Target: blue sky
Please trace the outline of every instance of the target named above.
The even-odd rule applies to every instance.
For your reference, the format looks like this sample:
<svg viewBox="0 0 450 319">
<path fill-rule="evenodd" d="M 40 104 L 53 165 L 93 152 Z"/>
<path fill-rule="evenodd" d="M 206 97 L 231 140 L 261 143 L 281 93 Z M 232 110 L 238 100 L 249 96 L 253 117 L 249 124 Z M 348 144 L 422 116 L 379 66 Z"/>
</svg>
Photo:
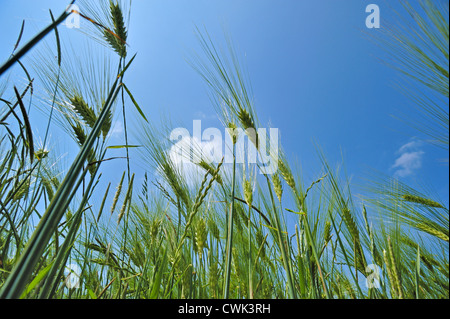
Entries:
<svg viewBox="0 0 450 319">
<path fill-rule="evenodd" d="M 403 81 L 398 73 L 385 65 L 379 60 L 385 56 L 384 51 L 368 39 L 367 35 L 376 34 L 378 30 L 365 28 L 366 6 L 373 2 L 380 6 L 382 22 L 391 16 L 391 9 L 384 0 L 322 0 L 318 1 L 294 0 L 279 1 L 267 0 L 229 0 L 225 1 L 197 0 L 151 0 L 133 0 L 128 44 L 130 53 L 138 53 L 125 81 L 149 119 L 158 124 L 162 115 L 169 117 L 173 122 L 192 131 L 192 120 L 201 119 L 203 127 L 221 127 L 208 97 L 205 83 L 186 61 L 192 51 L 201 52 L 195 34 L 195 25 L 207 29 L 212 38 L 223 45 L 223 29 L 231 36 L 251 80 L 258 117 L 261 124 L 269 123 L 280 130 L 282 145 L 290 161 L 296 163 L 301 167 L 306 184 L 320 177 L 320 164 L 315 143 L 319 145 L 333 166 L 343 159 L 348 174 L 356 184 L 372 169 L 396 177 L 413 186 L 424 185 L 431 188 L 448 205 L 448 152 L 420 141 L 425 136 L 391 115 L 412 114 L 413 102 L 396 88 L 396 83 Z M 23 42 L 49 23 L 48 8 L 56 15 L 65 8 L 67 1 L 55 0 L 18 0 L 12 1 L 0 0 L 0 39 L 0 60 L 6 60 L 14 45 L 23 19 L 27 20 Z M 72 42 L 83 47 L 87 39 L 79 31 L 61 26 L 61 36 L 73 38 Z M 53 135 L 60 148 L 69 153 L 75 150 L 58 135 L 56 127 Z M 129 129 L 139 131 L 134 110 L 130 109 Z M 30 123 L 38 129 L 42 115 L 32 111 Z M 389 6 L 398 7 L 397 3 L 390 1 Z M 136 162 L 132 162 L 134 169 L 139 170 Z"/>
</svg>

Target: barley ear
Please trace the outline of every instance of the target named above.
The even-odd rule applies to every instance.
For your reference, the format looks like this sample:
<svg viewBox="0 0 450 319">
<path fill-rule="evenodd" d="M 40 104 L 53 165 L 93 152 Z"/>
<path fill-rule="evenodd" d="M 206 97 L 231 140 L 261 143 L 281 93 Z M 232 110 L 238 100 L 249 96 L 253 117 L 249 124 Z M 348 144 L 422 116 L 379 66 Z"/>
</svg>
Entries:
<svg viewBox="0 0 450 319">
<path fill-rule="evenodd" d="M 112 22 L 114 26 L 114 33 L 109 30 L 104 30 L 104 36 L 106 40 L 115 51 L 123 58 L 125 58 L 127 53 L 126 46 L 127 33 L 121 8 L 120 8 L 119 4 L 114 4 L 111 0 L 110 5 L 110 10 Z"/>
<path fill-rule="evenodd" d="M 276 195 L 280 202 L 281 202 L 283 190 L 282 188 L 282 184 L 278 174 L 274 174 L 272 177 L 272 181 Z"/>
<path fill-rule="evenodd" d="M 124 172 L 118 185 L 117 188 L 113 201 L 111 208 L 111 214 L 113 214 L 118 200 L 120 195 L 124 178 L 125 174 L 125 172 Z"/>
</svg>

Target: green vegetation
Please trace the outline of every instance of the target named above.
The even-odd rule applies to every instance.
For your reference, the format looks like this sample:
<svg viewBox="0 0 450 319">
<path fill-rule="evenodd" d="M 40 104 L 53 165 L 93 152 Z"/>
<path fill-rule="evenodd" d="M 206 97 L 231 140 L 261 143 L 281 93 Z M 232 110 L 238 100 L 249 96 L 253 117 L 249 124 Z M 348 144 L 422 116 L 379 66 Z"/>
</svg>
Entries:
<svg viewBox="0 0 450 319">
<path fill-rule="evenodd" d="M 106 56 L 68 63 L 63 54 L 69 54 L 58 32 L 58 26 L 69 13 L 64 13 L 41 33 L 27 43 L 0 68 L 0 81 L 5 81 L 6 70 L 15 64 L 22 68 L 28 80 L 24 88 L 15 88 L 13 97 L 6 99 L 6 84 L 0 83 L 0 297 L 5 298 L 78 298 L 106 299 L 113 298 L 376 298 L 449 298 L 449 210 L 443 203 L 390 177 L 371 179 L 367 188 L 367 197 L 362 204 L 352 193 L 349 181 L 320 154 L 323 169 L 317 173 L 317 180 L 309 185 L 292 169 L 281 149 L 277 174 L 256 176 L 254 165 L 233 163 L 229 168 L 223 163 L 195 163 L 204 174 L 201 181 L 187 180 L 168 153 L 170 147 L 169 132 L 156 132 L 125 83 L 125 76 L 135 57 L 127 59 L 132 46 L 127 43 L 127 17 L 129 8 L 123 2 L 108 1 L 90 2 L 80 2 L 82 17 L 93 27 L 89 35 L 116 55 L 111 59 Z M 229 41 L 229 52 L 220 54 L 207 32 L 197 30 L 204 53 L 191 60 L 192 65 L 210 88 L 213 104 L 224 127 L 243 128 L 243 134 L 259 127 L 250 87 L 245 79 L 237 54 Z M 441 14 L 430 1 L 424 1 L 422 13 L 407 6 L 419 26 L 420 38 L 434 54 L 424 51 L 414 38 L 419 34 L 397 33 L 387 39 L 391 46 L 404 53 L 393 56 L 414 82 L 432 89 L 448 99 L 448 14 Z M 55 123 L 63 128 L 80 149 L 68 169 L 62 168 L 55 150 L 47 148 L 49 127 Z M 416 103 L 446 134 L 430 132 L 434 143 L 448 148 L 448 104 L 437 105 L 416 92 Z M 44 143 L 39 147 L 24 99 L 36 95 L 44 96 L 50 108 Z M 43 86 L 35 87 L 29 71 L 19 60 L 49 32 L 55 34 L 57 60 L 52 52 L 36 51 L 33 67 Z M 124 148 L 127 162 L 117 186 L 102 178 L 102 163 L 110 159 L 108 151 Z M 136 136 L 139 145 L 129 145 L 125 109 L 134 107 L 141 117 L 143 129 Z M 108 137 L 111 131 L 113 117 L 118 107 L 122 109 L 125 133 L 123 145 L 110 145 Z M 130 148 L 135 148 L 140 158 L 153 171 L 138 179 L 129 168 Z M 378 279 L 379 288 L 367 288 L 365 277 Z M 249 139 L 260 150 L 258 139 L 250 134 Z M 295 216 L 296 222 L 293 229 L 286 221 Z M 79 287 L 71 288 L 68 279 L 75 280 Z M 159 175 L 157 180 L 149 179 L 154 171 Z M 233 155 L 237 152 L 233 136 Z M 437 29 L 426 28 L 432 22 Z M 78 271 L 68 265 L 78 264 Z M 373 269 L 380 269 L 379 278 Z"/>
</svg>

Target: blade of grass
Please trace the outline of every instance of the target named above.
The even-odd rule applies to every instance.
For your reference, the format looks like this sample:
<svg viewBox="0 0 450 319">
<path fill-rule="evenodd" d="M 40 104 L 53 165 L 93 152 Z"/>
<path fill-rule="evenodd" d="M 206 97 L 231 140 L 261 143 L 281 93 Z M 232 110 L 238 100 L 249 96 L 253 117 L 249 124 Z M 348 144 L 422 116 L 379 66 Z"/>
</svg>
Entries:
<svg viewBox="0 0 450 319">
<path fill-rule="evenodd" d="M 50 32 L 57 26 L 61 23 L 69 16 L 70 12 L 64 11 L 58 18 L 57 20 L 52 23 L 34 37 L 28 42 L 15 54 L 3 64 L 0 68 L 0 76 L 5 72 L 16 62 L 21 58 L 32 48 L 46 36 Z M 71 5 L 76 1 L 74 0 L 69 4 Z"/>
<path fill-rule="evenodd" d="M 34 148 L 33 137 L 31 127 L 28 116 L 20 95 L 16 87 L 14 85 L 14 90 L 21 110 L 24 121 L 25 129 L 27 137 L 28 146 L 30 155 L 30 161 L 33 162 L 34 156 Z"/>
<path fill-rule="evenodd" d="M 416 299 L 420 299 L 419 288 L 420 269 L 420 248 L 418 245 L 417 252 L 416 266 L 415 273 L 415 285 Z"/>
<path fill-rule="evenodd" d="M 21 294 L 34 268 L 47 244 L 57 227 L 60 220 L 69 204 L 66 200 L 72 191 L 78 176 L 83 169 L 83 166 L 95 141 L 100 134 L 102 125 L 106 118 L 107 112 L 111 109 L 112 105 L 120 90 L 120 86 L 117 86 L 118 78 L 111 89 L 107 100 L 104 107 L 97 120 L 90 134 L 73 163 L 46 211 L 29 241 L 25 250 L 16 265 L 13 271 L 8 277 L 0 292 L 0 298 L 18 298 Z"/>
</svg>

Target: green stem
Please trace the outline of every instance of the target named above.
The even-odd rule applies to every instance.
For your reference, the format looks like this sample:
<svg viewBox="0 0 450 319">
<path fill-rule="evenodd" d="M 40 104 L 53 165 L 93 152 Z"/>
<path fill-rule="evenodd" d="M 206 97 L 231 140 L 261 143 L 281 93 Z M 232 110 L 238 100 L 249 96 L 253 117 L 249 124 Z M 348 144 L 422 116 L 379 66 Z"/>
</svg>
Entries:
<svg viewBox="0 0 450 319">
<path fill-rule="evenodd" d="M 248 258 L 249 284 L 249 299 L 253 299 L 253 294 L 252 267 L 252 252 L 251 245 L 252 247 L 251 236 L 251 226 L 252 228 L 251 220 L 251 216 L 252 208 L 250 204 L 249 206 L 248 219 L 248 254 L 249 254 Z"/>
<path fill-rule="evenodd" d="M 235 153 L 236 151 L 236 145 L 237 144 L 233 143 L 233 166 L 232 185 L 231 204 L 230 215 L 228 219 L 227 248 L 226 246 L 227 252 L 225 274 L 224 290 L 223 295 L 224 299 L 228 299 L 229 297 L 230 280 L 231 272 L 232 247 L 233 229 L 233 217 L 235 208 L 234 204 L 235 186 L 236 161 Z"/>
<path fill-rule="evenodd" d="M 290 264 L 290 258 L 288 261 L 287 254 L 288 250 L 285 249 L 285 241 L 281 230 L 281 226 L 274 199 L 269 178 L 267 175 L 265 175 L 273 208 L 273 213 L 278 240 L 280 250 L 282 254 L 283 264 L 286 274 L 290 296 L 291 299 L 297 299 L 296 294 L 293 282 L 291 269 Z"/>
</svg>

